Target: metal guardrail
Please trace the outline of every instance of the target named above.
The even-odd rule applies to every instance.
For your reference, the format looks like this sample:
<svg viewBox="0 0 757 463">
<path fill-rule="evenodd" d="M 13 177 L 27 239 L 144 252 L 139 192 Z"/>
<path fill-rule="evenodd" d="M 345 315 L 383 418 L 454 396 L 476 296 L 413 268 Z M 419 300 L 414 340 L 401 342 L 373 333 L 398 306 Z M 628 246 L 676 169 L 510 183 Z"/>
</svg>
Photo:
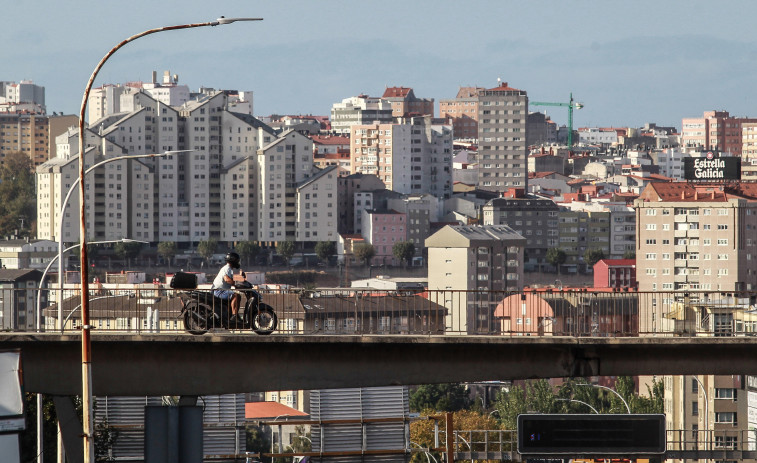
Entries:
<svg viewBox="0 0 757 463">
<path fill-rule="evenodd" d="M 581 290 L 535 290 L 520 292 L 435 290 L 421 291 L 344 288 L 324 289 L 311 290 L 262 290 L 263 301 L 274 308 L 279 318 L 278 334 L 312 334 L 335 335 L 367 334 L 398 335 L 404 334 L 459 335 L 608 337 L 653 336 L 757 336 L 757 292 L 653 292 Z M 179 292 L 157 283 L 130 286 L 113 284 L 90 289 L 90 319 L 97 332 L 147 333 L 184 331 Z M 75 288 L 28 289 L 0 289 L 0 331 L 78 331 L 80 294 Z M 37 327 L 37 297 L 42 297 L 42 316 Z"/>
</svg>

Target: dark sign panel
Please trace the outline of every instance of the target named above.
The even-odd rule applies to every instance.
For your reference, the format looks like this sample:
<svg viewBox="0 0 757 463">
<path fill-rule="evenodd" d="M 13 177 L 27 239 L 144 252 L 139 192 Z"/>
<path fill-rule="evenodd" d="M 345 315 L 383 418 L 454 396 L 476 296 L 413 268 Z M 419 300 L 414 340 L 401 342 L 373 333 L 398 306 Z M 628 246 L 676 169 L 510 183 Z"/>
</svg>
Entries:
<svg viewBox="0 0 757 463">
<path fill-rule="evenodd" d="M 594 414 L 588 415 L 566 414 L 525 414 L 518 416 L 518 450 L 519 454 L 532 455 L 575 456 L 584 455 L 611 456 L 660 454 L 666 451 L 665 430 L 665 416 L 661 414 Z"/>
<path fill-rule="evenodd" d="M 737 157 L 717 157 L 712 155 L 712 153 L 708 153 L 706 157 L 700 158 L 684 158 L 684 179 L 696 181 L 709 181 L 740 180 L 741 174 L 741 159 Z"/>
</svg>

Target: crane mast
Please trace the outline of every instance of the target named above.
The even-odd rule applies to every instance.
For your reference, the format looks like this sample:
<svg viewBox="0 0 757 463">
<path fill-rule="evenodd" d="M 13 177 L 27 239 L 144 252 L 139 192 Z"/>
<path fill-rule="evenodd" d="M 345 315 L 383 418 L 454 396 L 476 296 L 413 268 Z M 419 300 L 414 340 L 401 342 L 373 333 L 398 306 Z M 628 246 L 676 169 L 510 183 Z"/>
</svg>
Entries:
<svg viewBox="0 0 757 463">
<path fill-rule="evenodd" d="M 568 136 L 567 143 L 569 151 L 572 152 L 573 142 L 573 109 L 580 109 L 584 107 L 583 103 L 575 102 L 571 91 L 570 97 L 570 101 L 566 103 L 554 102 L 528 102 L 532 106 L 547 106 L 568 107 Z"/>
</svg>

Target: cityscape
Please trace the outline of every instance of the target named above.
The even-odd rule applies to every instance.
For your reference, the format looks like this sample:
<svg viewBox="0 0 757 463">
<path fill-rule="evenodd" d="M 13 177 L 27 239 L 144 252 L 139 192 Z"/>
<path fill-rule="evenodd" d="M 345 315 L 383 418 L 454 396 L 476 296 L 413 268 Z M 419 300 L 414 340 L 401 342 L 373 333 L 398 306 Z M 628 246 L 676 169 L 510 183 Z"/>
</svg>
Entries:
<svg viewBox="0 0 757 463">
<path fill-rule="evenodd" d="M 281 112 L 272 101 L 272 89 L 231 69 L 223 77 L 211 71 L 199 82 L 193 60 L 140 63 L 136 49 L 129 72 L 97 73 L 111 56 L 128 56 L 120 47 L 144 36 L 179 29 L 213 30 L 213 36 L 266 26 L 266 18 L 240 15 L 147 30 L 115 45 L 94 70 L 81 102 L 49 91 L 61 86 L 7 65 L 0 81 L 0 332 L 4 390 L 0 406 L 0 462 L 352 462 L 527 461 L 535 463 L 621 461 L 757 461 L 757 373 L 750 354 L 757 323 L 757 115 L 749 116 L 748 98 L 703 99 L 653 112 L 609 116 L 606 89 L 559 79 L 550 86 L 517 70 L 477 71 L 443 88 L 405 71 L 380 84 L 372 77 L 345 87 L 327 86 L 313 101 L 281 94 Z"/>
</svg>

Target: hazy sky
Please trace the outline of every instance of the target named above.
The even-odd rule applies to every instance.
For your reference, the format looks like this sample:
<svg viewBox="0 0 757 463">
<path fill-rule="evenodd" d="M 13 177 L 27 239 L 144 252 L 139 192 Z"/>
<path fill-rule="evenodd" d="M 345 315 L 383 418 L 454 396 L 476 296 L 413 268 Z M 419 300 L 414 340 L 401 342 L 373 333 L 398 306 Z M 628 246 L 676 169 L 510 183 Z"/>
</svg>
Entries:
<svg viewBox="0 0 757 463">
<path fill-rule="evenodd" d="M 682 117 L 698 117 L 706 110 L 725 109 L 738 116 L 757 116 L 755 81 L 757 76 L 757 1 L 728 1 L 502 0 L 483 1 L 361 0 L 262 0 L 98 1 L 23 0 L 5 2 L 0 33 L 0 80 L 30 79 L 46 88 L 47 110 L 77 113 L 86 81 L 97 62 L 113 46 L 129 36 L 153 27 L 211 20 L 217 17 L 261 16 L 265 21 L 161 33 L 140 39 L 120 50 L 106 64 L 94 85 L 150 79 L 151 72 L 169 70 L 194 91 L 201 86 L 254 91 L 255 115 L 282 114 L 329 114 L 331 103 L 362 93 L 380 97 L 386 86 L 410 86 L 418 96 L 437 100 L 454 97 L 459 86 L 495 87 L 498 78 L 528 92 L 531 101 L 566 102 L 571 94 L 586 107 L 575 113 L 575 126 L 639 126 L 646 122 L 680 127 Z M 566 123 L 568 110 L 553 107 L 547 112 L 559 123 Z"/>
</svg>

